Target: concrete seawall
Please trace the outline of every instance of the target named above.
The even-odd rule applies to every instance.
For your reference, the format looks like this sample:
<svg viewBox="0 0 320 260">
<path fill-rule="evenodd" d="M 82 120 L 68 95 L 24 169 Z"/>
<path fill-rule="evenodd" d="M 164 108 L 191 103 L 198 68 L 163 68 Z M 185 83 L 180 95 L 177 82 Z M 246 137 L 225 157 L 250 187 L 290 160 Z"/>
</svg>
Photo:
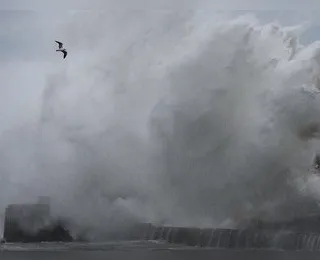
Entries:
<svg viewBox="0 0 320 260">
<path fill-rule="evenodd" d="M 153 240 L 164 241 L 168 243 L 190 246 L 231 249 L 268 249 L 320 251 L 320 216 L 316 215 L 285 222 L 264 223 L 260 221 L 252 221 L 245 229 L 216 229 L 210 228 L 206 229 L 182 227 L 158 226 L 151 224 L 137 224 L 124 227 L 120 230 L 118 229 L 111 232 L 101 234 L 100 240 L 117 241 L 122 240 Z M 50 207 L 45 203 L 39 203 L 35 204 L 7 205 L 4 227 L 4 241 L 11 242 L 26 242 L 24 243 L 47 241 L 55 242 L 59 241 L 64 242 L 92 240 L 85 234 L 81 234 L 82 238 L 72 237 L 68 229 L 68 222 L 60 220 L 53 221 L 50 216 Z"/>
<path fill-rule="evenodd" d="M 149 224 L 144 224 L 135 227 L 129 231 L 117 237 L 118 239 L 131 240 L 156 240 L 174 244 L 180 244 L 190 246 L 230 249 L 266 249 L 289 250 L 297 250 L 320 251 L 320 234 L 314 233 L 306 233 L 286 231 L 265 230 L 249 229 L 206 229 L 177 227 L 166 227 L 156 226 Z M 114 236 L 110 236 L 110 239 L 115 238 Z"/>
<path fill-rule="evenodd" d="M 160 226 L 149 224 L 138 224 L 128 228 L 124 229 L 120 231 L 110 232 L 103 235 L 102 240 L 107 241 L 146 241 L 150 240 L 157 241 L 162 241 L 171 244 L 176 244 L 206 248 L 229 249 L 265 249 L 288 250 L 297 250 L 320 251 L 320 233 L 300 232 L 285 230 L 266 230 L 254 228 L 246 229 L 207 229 L 180 227 Z M 36 239 L 25 237 L 20 234 L 11 233 L 7 232 L 6 238 L 7 242 L 40 242 L 40 240 L 47 241 L 64 241 L 59 235 L 56 239 L 52 232 L 48 235 L 49 238 L 44 239 L 38 234 Z M 10 239 L 13 235 L 14 239 Z"/>
</svg>

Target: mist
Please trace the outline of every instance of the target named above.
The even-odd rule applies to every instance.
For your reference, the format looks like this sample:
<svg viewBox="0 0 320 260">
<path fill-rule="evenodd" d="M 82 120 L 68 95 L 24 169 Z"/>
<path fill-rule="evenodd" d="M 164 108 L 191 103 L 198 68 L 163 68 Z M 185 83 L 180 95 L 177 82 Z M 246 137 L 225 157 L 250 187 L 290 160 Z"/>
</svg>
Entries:
<svg viewBox="0 0 320 260">
<path fill-rule="evenodd" d="M 52 45 L 52 53 L 47 55 L 46 65 L 39 68 L 27 84 L 38 84 L 29 117 L 22 116 L 2 130 L 0 141 L 1 164 L 0 207 L 2 212 L 8 203 L 34 202 L 38 196 L 50 196 L 54 214 L 72 219 L 79 225 L 106 230 L 135 221 L 201 227 L 234 227 L 254 218 L 269 220 L 279 220 L 318 212 L 319 178 L 309 172 L 314 154 L 319 148 L 317 137 L 319 130 L 319 84 L 320 42 L 302 45 L 300 38 L 306 28 L 304 24 L 288 27 L 276 23 L 264 24 L 251 15 L 236 17 L 226 14 L 215 14 L 204 19 L 200 12 L 166 12 L 127 11 L 73 12 L 52 26 L 52 44 L 48 32 L 44 39 Z M 54 40 L 62 40 L 69 52 L 65 60 L 55 52 Z M 21 99 L 28 91 L 13 94 L 10 100 Z M 44 53 L 50 49 L 41 49 Z"/>
</svg>

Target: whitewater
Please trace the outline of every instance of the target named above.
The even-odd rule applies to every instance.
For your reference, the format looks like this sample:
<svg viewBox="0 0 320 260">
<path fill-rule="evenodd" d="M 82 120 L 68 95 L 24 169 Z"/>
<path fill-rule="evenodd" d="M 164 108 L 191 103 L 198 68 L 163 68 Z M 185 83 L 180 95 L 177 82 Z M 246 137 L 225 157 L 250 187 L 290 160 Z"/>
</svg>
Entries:
<svg viewBox="0 0 320 260">
<path fill-rule="evenodd" d="M 304 45 L 300 39 L 307 28 L 306 24 L 287 27 L 277 23 L 263 23 L 252 15 L 235 17 L 219 14 L 206 17 L 194 12 L 183 12 L 106 11 L 102 12 L 74 12 L 54 27 L 52 33 L 68 47 L 68 57 L 64 62 L 54 54 L 44 71 L 45 79 L 36 119 L 1 133 L 0 139 L 1 165 L 0 204 L 2 211 L 8 203 L 32 201 L 38 196 L 50 196 L 54 214 L 70 218 L 78 225 L 100 230 L 113 228 L 134 221 L 185 226 L 210 227 L 239 227 L 254 217 L 269 220 L 281 220 L 319 212 L 320 178 L 310 173 L 313 157 L 320 147 L 317 138 L 320 132 L 320 41 Z"/>
</svg>

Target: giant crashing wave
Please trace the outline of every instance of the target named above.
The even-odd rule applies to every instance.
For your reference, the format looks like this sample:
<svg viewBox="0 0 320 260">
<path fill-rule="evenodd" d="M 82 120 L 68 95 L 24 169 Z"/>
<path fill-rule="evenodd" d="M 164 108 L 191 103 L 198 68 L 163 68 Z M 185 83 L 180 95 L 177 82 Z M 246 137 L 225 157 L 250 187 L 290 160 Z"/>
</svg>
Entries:
<svg viewBox="0 0 320 260">
<path fill-rule="evenodd" d="M 24 185 L 38 193 L 51 197 L 56 214 L 74 219 L 77 223 L 101 229 L 110 229 L 132 220 L 146 222 L 185 226 L 210 227 L 236 227 L 253 218 L 268 220 L 280 220 L 319 212 L 318 204 L 320 183 L 318 177 L 308 172 L 318 145 L 316 138 L 319 131 L 319 114 L 320 110 L 319 89 L 320 42 L 304 45 L 298 42 L 304 26 L 286 27 L 276 24 L 261 24 L 254 18 L 245 16 L 233 19 L 202 20 L 190 14 L 169 13 L 159 14 L 114 13 L 99 16 L 86 13 L 76 14 L 58 28 L 72 52 L 67 64 L 53 64 L 45 86 L 39 123 L 31 127 L 23 140 L 31 148 L 27 151 L 19 149 L 15 142 L 20 130 L 7 135 L 4 143 L 10 143 L 11 151 L 5 155 L 8 162 L 13 156 L 23 156 L 31 152 L 37 155 L 30 158 L 34 166 L 31 181 L 24 177 Z M 6 165 L 5 170 L 9 176 L 16 170 L 14 166 Z M 25 176 L 32 175 L 26 168 Z"/>
</svg>

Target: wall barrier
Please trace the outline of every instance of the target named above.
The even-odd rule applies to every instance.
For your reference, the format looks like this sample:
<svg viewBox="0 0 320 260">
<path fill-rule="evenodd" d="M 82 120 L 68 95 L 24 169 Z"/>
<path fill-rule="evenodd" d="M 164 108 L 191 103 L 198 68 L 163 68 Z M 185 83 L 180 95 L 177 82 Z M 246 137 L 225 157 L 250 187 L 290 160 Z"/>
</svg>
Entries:
<svg viewBox="0 0 320 260">
<path fill-rule="evenodd" d="M 127 233 L 122 235 L 121 239 L 128 240 L 156 240 L 174 244 L 180 244 L 189 246 L 232 249 L 263 249 L 298 250 L 306 250 L 313 251 L 320 250 L 320 234 L 314 233 L 293 232 L 284 230 L 282 231 L 270 230 L 248 229 L 207 229 L 178 227 L 168 227 L 156 226 L 149 224 L 141 224 L 143 225 L 137 226 Z"/>
</svg>

